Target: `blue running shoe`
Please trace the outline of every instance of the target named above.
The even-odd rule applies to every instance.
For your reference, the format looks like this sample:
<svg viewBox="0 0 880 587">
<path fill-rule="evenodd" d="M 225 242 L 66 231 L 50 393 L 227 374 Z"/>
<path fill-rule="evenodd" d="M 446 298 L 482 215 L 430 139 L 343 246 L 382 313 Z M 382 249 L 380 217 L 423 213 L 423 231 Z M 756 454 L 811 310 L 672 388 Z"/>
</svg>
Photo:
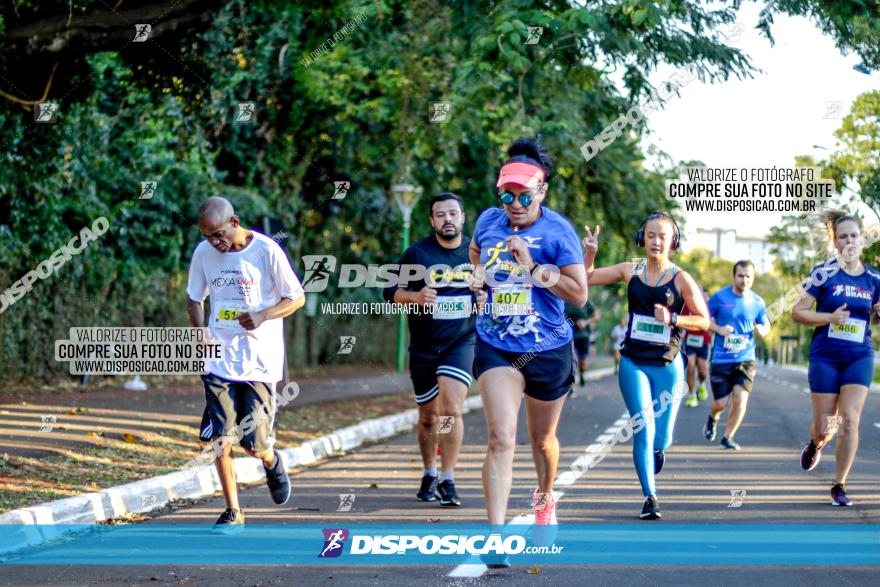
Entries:
<svg viewBox="0 0 880 587">
<path fill-rule="evenodd" d="M 275 503 L 281 505 L 287 502 L 290 496 L 291 490 L 290 480 L 284 467 L 283 460 L 279 452 L 274 450 L 275 460 L 271 469 L 265 469 L 268 488 Z"/>
<path fill-rule="evenodd" d="M 441 481 L 437 486 L 437 492 L 439 496 L 441 506 L 457 507 L 461 505 L 461 501 L 457 494 L 455 487 L 454 482 L 450 480 Z"/>
<path fill-rule="evenodd" d="M 741 449 L 740 445 L 734 441 L 729 439 L 725 435 L 722 439 L 720 443 L 725 449 L 731 450 L 735 450 L 737 451 Z"/>
<path fill-rule="evenodd" d="M 713 419 L 710 414 L 704 427 L 703 431 L 707 441 L 712 442 L 715 440 L 717 427 L 717 420 Z"/>
<path fill-rule="evenodd" d="M 421 482 L 421 487 L 417 494 L 417 498 L 421 501 L 434 501 L 438 499 L 437 493 L 438 477 L 429 475 L 424 475 Z"/>
<path fill-rule="evenodd" d="M 836 506 L 852 506 L 853 502 L 846 494 L 843 485 L 837 482 L 831 489 L 831 499 L 832 497 L 831 505 Z"/>
</svg>

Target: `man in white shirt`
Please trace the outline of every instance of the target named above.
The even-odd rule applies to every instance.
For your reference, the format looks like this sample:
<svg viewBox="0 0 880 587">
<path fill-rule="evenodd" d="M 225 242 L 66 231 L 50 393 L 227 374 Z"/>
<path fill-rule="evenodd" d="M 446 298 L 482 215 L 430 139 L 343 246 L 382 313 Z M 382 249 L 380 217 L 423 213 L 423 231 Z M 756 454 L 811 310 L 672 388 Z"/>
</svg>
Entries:
<svg viewBox="0 0 880 587">
<path fill-rule="evenodd" d="M 272 429 L 275 411 L 275 383 L 282 379 L 284 356 L 282 319 L 304 306 L 305 299 L 302 287 L 279 245 L 264 235 L 243 228 L 230 203 L 222 197 L 211 197 L 200 207 L 199 228 L 206 239 L 195 248 L 190 268 L 187 291 L 189 299 L 188 312 L 191 324 L 197 327 L 208 327 L 212 336 L 224 344 L 224 357 L 208 364 L 208 373 L 202 376 L 213 439 L 220 447 L 216 465 L 227 507 L 215 526 L 224 529 L 245 524 L 239 505 L 231 451 L 236 439 L 247 453 L 263 461 L 270 493 L 276 504 L 286 503 L 290 494 L 290 483 L 280 453 L 273 448 Z M 206 320 L 203 301 L 210 295 L 210 317 Z"/>
</svg>

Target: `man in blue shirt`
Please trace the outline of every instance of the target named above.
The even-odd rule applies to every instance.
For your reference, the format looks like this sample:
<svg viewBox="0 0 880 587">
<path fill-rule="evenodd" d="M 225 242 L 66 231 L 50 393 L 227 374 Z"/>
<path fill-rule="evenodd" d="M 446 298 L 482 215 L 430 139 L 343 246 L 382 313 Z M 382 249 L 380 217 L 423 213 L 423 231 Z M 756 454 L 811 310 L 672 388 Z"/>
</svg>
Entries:
<svg viewBox="0 0 880 587">
<path fill-rule="evenodd" d="M 715 439 L 718 419 L 726 407 L 730 406 L 725 433 L 721 441 L 723 447 L 730 450 L 739 450 L 740 446 L 734 441 L 734 437 L 744 417 L 756 372 L 754 330 L 764 338 L 770 333 L 770 322 L 765 312 L 766 306 L 764 300 L 751 289 L 755 275 L 754 263 L 743 259 L 733 266 L 733 284 L 715 293 L 709 300 L 710 331 L 716 333 L 711 361 L 710 381 L 714 399 L 704 431 L 705 436 L 710 443 Z"/>
</svg>

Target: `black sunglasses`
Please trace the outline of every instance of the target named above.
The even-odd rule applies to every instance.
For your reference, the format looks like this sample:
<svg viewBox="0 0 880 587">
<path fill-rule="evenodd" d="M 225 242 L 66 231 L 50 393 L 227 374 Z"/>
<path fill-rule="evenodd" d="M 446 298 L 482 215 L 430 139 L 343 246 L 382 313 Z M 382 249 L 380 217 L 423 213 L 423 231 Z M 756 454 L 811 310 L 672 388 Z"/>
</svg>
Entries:
<svg viewBox="0 0 880 587">
<path fill-rule="evenodd" d="M 503 205 L 510 205 L 517 196 L 509 191 L 505 191 L 497 196 Z M 533 202 L 533 195 L 528 192 L 521 192 L 518 197 L 520 203 L 523 207 L 527 207 Z"/>
</svg>

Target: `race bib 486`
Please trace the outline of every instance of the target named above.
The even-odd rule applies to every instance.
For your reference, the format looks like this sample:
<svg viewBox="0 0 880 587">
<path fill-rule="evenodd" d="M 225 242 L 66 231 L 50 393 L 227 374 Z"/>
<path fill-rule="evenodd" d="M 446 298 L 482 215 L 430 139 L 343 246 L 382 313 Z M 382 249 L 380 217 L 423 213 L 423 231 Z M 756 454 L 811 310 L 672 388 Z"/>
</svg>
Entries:
<svg viewBox="0 0 880 587">
<path fill-rule="evenodd" d="M 829 324 L 828 337 L 858 343 L 864 342 L 866 330 L 866 320 L 851 318 L 843 325 Z"/>
</svg>

